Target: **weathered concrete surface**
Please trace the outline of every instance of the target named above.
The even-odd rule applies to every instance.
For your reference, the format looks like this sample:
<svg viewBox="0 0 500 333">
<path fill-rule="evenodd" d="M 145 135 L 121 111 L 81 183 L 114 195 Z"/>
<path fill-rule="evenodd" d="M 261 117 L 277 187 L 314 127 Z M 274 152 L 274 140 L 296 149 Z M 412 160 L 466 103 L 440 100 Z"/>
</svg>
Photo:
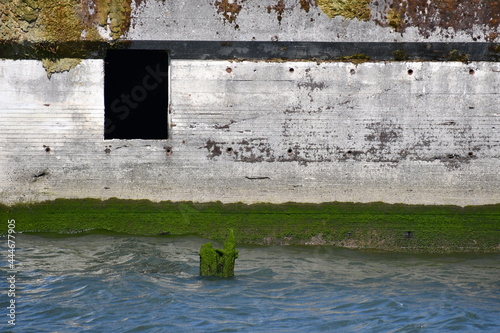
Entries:
<svg viewBox="0 0 500 333">
<path fill-rule="evenodd" d="M 496 0 L 454 0 L 438 1 L 416 0 L 213 0 L 115 0 L 111 1 L 91 0 L 77 1 L 73 0 L 18 0 L 0 2 L 0 40 L 9 40 L 38 42 L 42 41 L 107 40 L 125 39 L 130 40 L 155 40 L 282 41 L 375 42 L 499 42 L 500 2 Z"/>
<path fill-rule="evenodd" d="M 477 1 L 463 0 L 441 1 L 409 0 L 352 0 L 348 1 L 328 0 L 233 0 L 204 0 L 202 1 L 143 1 L 133 10 L 130 30 L 123 37 L 133 40 L 223 40 L 292 41 L 305 40 L 310 41 L 385 42 L 471 42 L 494 42 L 499 40 L 500 1 Z M 328 8 L 339 8 L 334 12 Z"/>
<path fill-rule="evenodd" d="M 70 72 L 53 74 L 49 80 L 39 60 L 0 60 L 0 199 L 4 203 L 60 198 L 113 197 L 180 201 L 267 202 L 383 201 L 390 203 L 453 204 L 462 205 L 498 203 L 500 196 L 500 112 L 500 64 L 485 62 L 462 63 L 458 62 L 367 62 L 356 65 L 346 62 L 243 62 L 171 59 L 170 138 L 166 140 L 104 140 L 103 60 L 84 60 Z"/>
</svg>

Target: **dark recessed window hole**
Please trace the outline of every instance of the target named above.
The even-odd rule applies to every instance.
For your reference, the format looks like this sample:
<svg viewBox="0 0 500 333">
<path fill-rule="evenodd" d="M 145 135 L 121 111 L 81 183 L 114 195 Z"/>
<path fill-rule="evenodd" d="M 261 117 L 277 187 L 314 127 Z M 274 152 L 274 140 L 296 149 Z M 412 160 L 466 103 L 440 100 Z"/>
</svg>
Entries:
<svg viewBox="0 0 500 333">
<path fill-rule="evenodd" d="M 104 73 L 105 128 L 104 139 L 168 139 L 168 55 L 167 51 L 149 50 L 108 50 L 105 58 Z"/>
<path fill-rule="evenodd" d="M 413 70 L 412 69 L 408 69 L 407 73 L 408 75 L 412 75 L 413 74 Z"/>
<path fill-rule="evenodd" d="M 347 154 L 352 154 L 352 152 L 353 151 L 349 150 L 348 149 Z"/>
</svg>

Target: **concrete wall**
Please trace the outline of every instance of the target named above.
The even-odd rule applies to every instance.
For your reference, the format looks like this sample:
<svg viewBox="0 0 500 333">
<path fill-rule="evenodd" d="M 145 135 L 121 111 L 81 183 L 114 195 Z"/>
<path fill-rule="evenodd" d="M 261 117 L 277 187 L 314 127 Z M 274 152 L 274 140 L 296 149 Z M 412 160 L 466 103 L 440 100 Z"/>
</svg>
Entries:
<svg viewBox="0 0 500 333">
<path fill-rule="evenodd" d="M 124 37 L 131 40 L 190 40 L 253 41 L 302 41 L 357 42 L 494 42 L 499 40 L 500 5 L 492 1 L 471 1 L 467 0 L 445 1 L 397 0 L 343 0 L 233 0 L 163 1 L 148 0 L 141 1 L 139 6 L 133 6 L 131 25 Z"/>
<path fill-rule="evenodd" d="M 468 42 L 479 43 L 500 41 L 500 7 L 498 1 L 477 1 L 463 0 L 441 1 L 405 0 L 163 0 L 114 0 L 112 5 L 105 1 L 91 0 L 80 1 L 68 0 L 40 0 L 33 2 L 25 1 L 21 3 L 5 1 L 0 4 L 0 12 L 5 13 L 0 24 L 0 39 L 39 43 L 45 41 L 58 42 L 120 39 L 133 40 L 166 40 L 257 41 L 307 41 L 340 42 Z"/>
<path fill-rule="evenodd" d="M 170 77 L 170 138 L 166 140 L 104 140 L 103 61 L 86 59 L 69 72 L 53 74 L 49 80 L 39 60 L 0 60 L 0 199 L 5 203 L 50 199 L 62 197 L 133 198 L 164 200 L 275 202 L 373 201 L 460 205 L 498 203 L 500 196 L 500 111 L 500 64 L 488 62 L 367 62 L 356 65 L 348 62 L 322 62 L 300 61 L 288 62 L 201 60 L 171 59 Z"/>
</svg>

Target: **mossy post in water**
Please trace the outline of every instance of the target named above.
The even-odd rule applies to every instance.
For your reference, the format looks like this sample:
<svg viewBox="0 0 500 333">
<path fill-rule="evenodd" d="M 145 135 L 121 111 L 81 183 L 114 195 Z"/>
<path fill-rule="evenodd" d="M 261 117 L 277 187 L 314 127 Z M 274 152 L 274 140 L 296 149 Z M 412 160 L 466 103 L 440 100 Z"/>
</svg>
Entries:
<svg viewBox="0 0 500 333">
<path fill-rule="evenodd" d="M 212 243 L 207 243 L 201 246 L 200 253 L 200 275 L 205 276 L 230 277 L 234 276 L 234 271 L 235 261 L 238 256 L 238 252 L 235 248 L 235 239 L 233 230 L 231 229 L 224 244 L 223 250 L 213 248 Z"/>
</svg>

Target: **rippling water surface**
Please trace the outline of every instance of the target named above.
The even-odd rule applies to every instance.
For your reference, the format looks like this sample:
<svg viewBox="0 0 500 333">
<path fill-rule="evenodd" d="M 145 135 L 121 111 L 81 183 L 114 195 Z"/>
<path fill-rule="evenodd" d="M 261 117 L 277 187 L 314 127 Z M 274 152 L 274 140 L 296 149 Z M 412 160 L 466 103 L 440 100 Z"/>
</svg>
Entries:
<svg viewBox="0 0 500 333">
<path fill-rule="evenodd" d="M 422 255 L 373 252 L 324 247 L 275 247 L 239 246 L 240 257 L 237 261 L 236 276 L 230 279 L 204 278 L 198 276 L 199 247 L 208 240 L 192 237 L 135 237 L 111 234 L 90 234 L 81 236 L 19 235 L 17 242 L 17 324 L 13 332 L 334 332 L 500 332 L 500 255 Z M 3 278 L 0 285 L 3 293 L 8 288 Z M 5 315 L 0 330 L 7 331 Z"/>
</svg>

